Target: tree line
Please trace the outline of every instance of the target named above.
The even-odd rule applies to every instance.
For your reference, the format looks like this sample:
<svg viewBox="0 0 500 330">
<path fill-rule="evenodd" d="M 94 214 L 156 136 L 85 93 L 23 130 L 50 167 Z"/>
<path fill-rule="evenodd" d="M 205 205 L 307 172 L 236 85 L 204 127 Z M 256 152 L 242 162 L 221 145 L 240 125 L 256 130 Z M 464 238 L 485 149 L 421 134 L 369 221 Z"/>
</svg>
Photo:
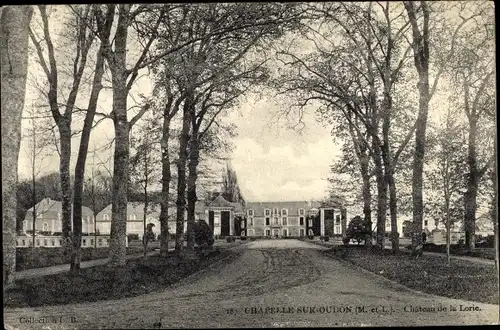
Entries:
<svg viewBox="0 0 500 330">
<path fill-rule="evenodd" d="M 57 143 L 62 206 L 63 236 L 68 239 L 72 253 L 71 271 L 79 271 L 82 218 L 90 139 L 93 127 L 104 120 L 111 120 L 114 129 L 111 193 L 112 214 L 110 247 L 112 265 L 125 264 L 126 212 L 130 185 L 141 187 L 147 205 L 149 186 L 159 182 L 161 189 L 161 233 L 168 232 L 169 201 L 173 199 L 177 208 L 176 251 L 181 252 L 185 210 L 187 214 L 187 251 L 195 246 L 192 231 L 200 184 L 200 174 L 211 159 L 224 158 L 219 151 L 232 147 L 226 142 L 235 134 L 234 127 L 223 120 L 245 96 L 266 86 L 296 102 L 292 107 L 302 111 L 312 102 L 337 140 L 344 142 L 343 163 L 334 165 L 342 172 L 358 178 L 354 191 L 360 191 L 365 224 L 371 228 L 372 210 L 376 213 L 376 246 L 384 247 L 386 218 L 390 215 L 392 248 L 399 249 L 397 227 L 398 209 L 409 207 L 413 215 L 413 249 L 421 245 L 427 176 L 448 175 L 448 179 L 433 183 L 433 190 L 444 190 L 444 214 L 449 214 L 449 202 L 462 194 L 467 246 L 474 249 L 474 223 L 480 184 L 488 176 L 496 185 L 496 170 L 491 170 L 494 157 L 488 143 L 496 150 L 496 144 L 486 132 L 494 116 L 493 17 L 490 2 L 437 3 L 424 1 L 399 2 L 321 3 L 108 4 L 103 5 L 33 6 L 2 8 L 2 169 L 3 195 L 4 250 L 4 278 L 10 279 L 14 270 L 17 164 L 28 63 L 28 47 L 32 49 L 41 74 L 38 85 L 39 98 L 55 126 L 52 132 Z M 446 88 L 450 105 L 462 115 L 461 128 L 467 147 L 466 156 L 457 143 L 441 138 L 455 123 L 434 129 L 429 118 Z M 143 73 L 153 81 L 152 95 L 141 95 L 139 86 Z M 71 169 L 72 139 L 79 139 L 75 168 Z M 111 93 L 109 109 L 103 111 L 102 91 Z M 168 235 L 161 235 L 161 255 L 166 255 Z M 438 155 L 451 153 L 459 158 L 446 158 L 447 164 Z M 463 176 L 455 178 L 457 167 L 462 169 Z M 160 164 L 162 173 L 154 173 L 155 165 Z M 58 28 L 66 32 L 62 37 L 54 31 Z M 239 191 L 227 193 L 237 200 Z M 426 174 L 428 167 L 439 172 Z"/>
</svg>

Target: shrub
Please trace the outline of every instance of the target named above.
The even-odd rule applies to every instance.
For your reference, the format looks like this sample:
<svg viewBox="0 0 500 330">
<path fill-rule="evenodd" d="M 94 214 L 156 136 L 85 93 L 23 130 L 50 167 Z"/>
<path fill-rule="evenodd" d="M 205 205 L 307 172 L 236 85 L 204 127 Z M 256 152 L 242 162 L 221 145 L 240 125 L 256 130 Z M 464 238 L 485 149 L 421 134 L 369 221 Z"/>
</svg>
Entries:
<svg viewBox="0 0 500 330">
<path fill-rule="evenodd" d="M 226 240 L 229 244 L 230 243 L 233 241 L 233 237 L 227 237 Z"/>
<path fill-rule="evenodd" d="M 308 238 L 308 239 L 313 240 L 314 238 L 314 236 L 313 235 L 309 235 Z"/>
<path fill-rule="evenodd" d="M 325 242 L 329 241 L 330 237 L 329 236 L 325 236 L 324 239 Z"/>
<path fill-rule="evenodd" d="M 346 237 L 342 239 L 344 245 L 349 245 L 349 243 L 351 239 L 348 237 Z"/>
<path fill-rule="evenodd" d="M 139 235 L 137 234 L 128 234 L 127 236 L 128 242 L 135 240 L 139 240 Z"/>
<path fill-rule="evenodd" d="M 255 237 L 250 237 L 250 241 L 256 241 L 257 238 Z"/>
<path fill-rule="evenodd" d="M 193 224 L 194 239 L 195 243 L 199 246 L 203 246 L 206 245 L 211 246 L 213 245 L 215 241 L 212 230 L 208 224 L 203 220 L 199 220 Z"/>
<path fill-rule="evenodd" d="M 363 220 L 360 216 L 356 216 L 349 222 L 348 227 L 346 231 L 346 238 L 353 239 L 354 239 L 359 242 L 358 243 L 366 239 L 370 234 L 370 230 L 366 225 Z"/>
<path fill-rule="evenodd" d="M 247 237 L 245 236 L 241 236 L 240 239 L 241 240 L 243 241 L 247 239 Z"/>
</svg>

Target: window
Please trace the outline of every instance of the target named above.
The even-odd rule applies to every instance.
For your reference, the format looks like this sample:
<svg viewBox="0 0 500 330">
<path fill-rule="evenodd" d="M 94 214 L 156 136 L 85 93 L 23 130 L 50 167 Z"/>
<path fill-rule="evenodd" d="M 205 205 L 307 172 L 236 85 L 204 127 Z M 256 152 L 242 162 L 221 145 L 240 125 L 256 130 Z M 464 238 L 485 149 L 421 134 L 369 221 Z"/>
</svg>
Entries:
<svg viewBox="0 0 500 330">
<path fill-rule="evenodd" d="M 252 226 L 254 225 L 254 221 L 253 217 L 250 217 L 249 220 L 249 225 Z"/>
<path fill-rule="evenodd" d="M 253 209 L 250 209 L 247 211 L 249 216 L 253 216 L 254 214 L 254 213 Z"/>
<path fill-rule="evenodd" d="M 48 231 L 48 229 L 49 227 L 47 222 L 44 222 L 43 225 L 43 231 Z"/>
<path fill-rule="evenodd" d="M 299 220 L 299 225 L 302 226 L 304 225 L 304 217 L 300 217 Z"/>
<path fill-rule="evenodd" d="M 426 226 L 427 228 L 428 224 L 428 220 L 425 220 L 424 222 L 424 226 Z"/>
<path fill-rule="evenodd" d="M 130 214 L 130 220 L 136 220 L 136 215 L 134 214 Z"/>
<path fill-rule="evenodd" d="M 27 228 L 27 222 L 25 219 L 23 222 L 23 232 L 26 232 Z"/>
<path fill-rule="evenodd" d="M 340 215 L 336 215 L 336 223 L 339 224 L 341 220 L 341 219 Z"/>
<path fill-rule="evenodd" d="M 265 216 L 270 216 L 271 214 L 271 210 L 269 209 L 265 209 Z"/>
<path fill-rule="evenodd" d="M 305 229 L 301 228 L 299 231 L 299 235 L 302 237 L 305 236 Z"/>
<path fill-rule="evenodd" d="M 265 223 L 268 227 L 270 224 L 270 219 L 271 218 L 267 217 L 265 219 Z"/>
<path fill-rule="evenodd" d="M 48 244 L 47 239 L 44 239 L 44 246 L 47 246 Z"/>
<path fill-rule="evenodd" d="M 108 214 L 104 214 L 103 216 L 103 220 L 105 221 L 109 221 L 109 215 Z"/>
<path fill-rule="evenodd" d="M 308 221 L 309 227 L 312 227 L 313 223 L 312 219 L 309 219 Z"/>
<path fill-rule="evenodd" d="M 86 239 L 83 239 L 83 246 L 86 246 Z"/>
<path fill-rule="evenodd" d="M 314 233 L 312 229 L 309 229 L 309 236 L 314 236 Z"/>
<path fill-rule="evenodd" d="M 254 236 L 254 230 L 252 229 L 250 229 L 246 232 L 248 232 L 248 236 Z"/>
<path fill-rule="evenodd" d="M 287 214 L 287 210 L 286 209 L 282 209 L 281 211 L 281 215 L 284 216 L 288 215 Z"/>
<path fill-rule="evenodd" d="M 282 224 L 285 226 L 287 226 L 287 217 L 283 217 L 282 220 Z"/>
<path fill-rule="evenodd" d="M 26 244 L 25 240 L 22 240 L 22 245 L 25 246 Z"/>
<path fill-rule="evenodd" d="M 271 236 L 271 230 L 270 229 L 266 229 L 265 232 L 265 236 Z"/>
<path fill-rule="evenodd" d="M 303 209 L 299 209 L 299 215 L 304 215 L 305 214 L 305 210 Z"/>
<path fill-rule="evenodd" d="M 279 218 L 278 217 L 274 217 L 274 225 L 279 225 Z"/>
<path fill-rule="evenodd" d="M 36 245 L 39 246 L 40 246 L 40 240 L 37 239 L 36 241 Z"/>
<path fill-rule="evenodd" d="M 277 215 L 278 213 L 278 209 L 276 208 L 274 208 L 274 215 Z"/>
<path fill-rule="evenodd" d="M 94 245 L 94 239 L 91 239 L 90 242 L 91 245 Z"/>
<path fill-rule="evenodd" d="M 53 238 L 51 241 L 52 246 L 55 246 L 55 241 Z"/>
<path fill-rule="evenodd" d="M 285 237 L 290 236 L 288 234 L 288 230 L 287 229 L 283 229 L 283 236 Z"/>
</svg>

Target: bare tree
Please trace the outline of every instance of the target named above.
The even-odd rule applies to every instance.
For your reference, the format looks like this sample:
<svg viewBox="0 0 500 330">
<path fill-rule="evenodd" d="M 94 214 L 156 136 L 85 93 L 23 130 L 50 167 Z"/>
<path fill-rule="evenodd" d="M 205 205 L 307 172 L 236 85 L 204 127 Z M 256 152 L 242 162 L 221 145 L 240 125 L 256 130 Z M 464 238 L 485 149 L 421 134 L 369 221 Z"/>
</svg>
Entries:
<svg viewBox="0 0 500 330">
<path fill-rule="evenodd" d="M 495 94 L 493 81 L 495 77 L 495 60 L 493 55 L 494 45 L 494 21 L 492 17 L 493 9 L 489 6 L 491 11 L 485 13 L 475 20 L 475 24 L 469 24 L 469 28 L 464 32 L 466 36 L 474 34 L 474 40 L 467 39 L 467 43 L 461 39 L 457 42 L 457 51 L 450 68 L 455 91 L 454 96 L 461 101 L 456 102 L 464 111 L 468 121 L 467 162 L 468 169 L 467 184 L 467 189 L 464 196 L 466 245 L 472 251 L 475 247 L 475 223 L 479 183 L 496 156 L 492 149 L 488 150 L 489 157 L 485 160 L 481 159 L 481 155 L 478 155 L 478 145 L 481 130 L 487 130 L 486 124 L 492 120 L 486 116 L 486 110 L 495 108 Z M 475 11 L 477 12 L 482 8 L 480 7 Z"/>
<path fill-rule="evenodd" d="M 447 111 L 442 124 L 437 128 L 436 135 L 436 146 L 429 151 L 436 163 L 431 165 L 428 177 L 431 182 L 431 187 L 437 190 L 437 195 L 433 201 L 434 216 L 444 222 L 446 231 L 446 240 L 448 264 L 450 264 L 451 228 L 458 218 L 455 211 L 461 199 L 461 192 L 465 185 L 465 175 L 464 170 L 466 163 L 464 146 L 465 138 L 462 127 L 457 121 L 458 115 L 457 111 L 450 108 Z"/>
<path fill-rule="evenodd" d="M 21 137 L 21 117 L 25 99 L 28 59 L 28 32 L 33 10 L 32 6 L 5 6 L 0 9 L 0 29 L 1 91 L 1 96 L 2 160 L 2 210 L 3 232 L 3 279 L 4 289 L 13 282 L 16 266 L 16 196 L 18 161 Z"/>
<path fill-rule="evenodd" d="M 64 75 L 65 70 L 64 63 L 56 63 L 56 52 L 49 23 L 50 19 L 46 5 L 38 5 L 39 12 L 42 22 L 42 33 L 43 37 L 39 37 L 36 30 L 30 28 L 30 38 L 36 49 L 39 61 L 48 83 L 47 101 L 54 120 L 57 126 L 59 134 L 60 170 L 62 198 L 62 232 L 65 239 L 70 240 L 70 234 L 73 230 L 71 217 L 72 213 L 71 201 L 72 197 L 70 169 L 72 129 L 72 120 L 78 93 L 91 47 L 94 40 L 94 35 L 87 27 L 87 22 L 91 13 L 91 7 L 87 6 L 80 10 L 80 15 L 74 15 L 74 25 L 68 25 L 73 44 L 77 47 L 73 57 L 71 57 L 72 65 L 71 75 L 67 81 Z M 61 100 L 64 89 L 69 89 L 68 99 Z M 46 46 L 47 51 L 43 52 Z M 59 110 L 63 108 L 63 113 Z"/>
</svg>

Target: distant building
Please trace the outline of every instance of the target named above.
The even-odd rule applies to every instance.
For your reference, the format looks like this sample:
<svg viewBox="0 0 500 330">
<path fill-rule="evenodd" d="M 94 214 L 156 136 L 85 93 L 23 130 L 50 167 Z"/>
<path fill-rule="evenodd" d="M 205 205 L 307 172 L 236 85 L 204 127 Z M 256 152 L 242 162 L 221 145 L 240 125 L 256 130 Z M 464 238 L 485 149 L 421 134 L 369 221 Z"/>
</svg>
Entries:
<svg viewBox="0 0 500 330">
<path fill-rule="evenodd" d="M 136 202 L 129 202 L 127 205 L 127 221 L 126 230 L 127 234 L 137 234 L 141 240 L 144 232 L 144 203 Z M 161 233 L 160 218 L 161 208 L 160 204 L 154 203 L 150 203 L 146 212 L 146 225 L 152 223 L 153 225 L 153 233 L 157 236 Z M 110 234 L 111 229 L 112 205 L 110 204 L 100 212 L 96 216 L 97 227 L 100 234 Z M 175 234 L 177 226 L 176 218 L 177 214 L 177 209 L 174 205 L 168 208 L 168 232 L 171 234 Z M 195 211 L 195 220 L 201 219 L 205 220 L 205 206 L 203 201 L 196 202 Z M 185 221 L 184 226 L 184 233 L 187 229 L 187 224 Z M 184 217 L 184 219 L 187 219 L 187 210 Z"/>
<path fill-rule="evenodd" d="M 35 229 L 38 232 L 58 233 L 62 232 L 62 202 L 49 199 L 50 198 L 45 198 L 27 211 L 23 225 L 23 232 L 29 231 L 33 231 L 33 211 L 36 214 Z M 90 208 L 82 206 L 82 233 L 94 233 L 94 214 Z M 72 213 L 71 215 L 71 221 L 73 220 Z"/>
<path fill-rule="evenodd" d="M 254 236 L 283 237 L 286 236 L 330 236 L 342 234 L 342 221 L 346 216 L 339 205 L 328 205 L 313 201 L 285 201 L 281 202 L 253 202 L 247 203 L 245 207 L 247 222 L 247 236 Z"/>
</svg>

